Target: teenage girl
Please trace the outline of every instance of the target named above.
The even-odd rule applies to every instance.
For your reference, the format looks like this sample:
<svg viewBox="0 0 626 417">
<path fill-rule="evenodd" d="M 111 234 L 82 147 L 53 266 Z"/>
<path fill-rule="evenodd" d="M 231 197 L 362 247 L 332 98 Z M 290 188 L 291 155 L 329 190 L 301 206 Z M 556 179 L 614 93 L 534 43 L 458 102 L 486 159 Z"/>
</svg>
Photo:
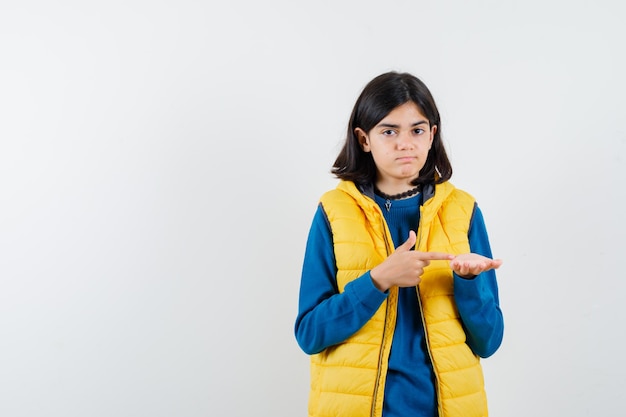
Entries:
<svg viewBox="0 0 626 417">
<path fill-rule="evenodd" d="M 331 170 L 339 180 L 337 187 L 322 196 L 310 229 L 303 264 L 295 334 L 300 347 L 311 356 L 311 388 L 309 400 L 309 417 L 385 416 L 487 417 L 487 404 L 480 359 L 491 356 L 500 346 L 503 335 L 503 318 L 499 305 L 495 270 L 503 263 L 493 259 L 483 216 L 473 197 L 449 183 L 453 171 L 442 143 L 440 115 L 430 92 L 423 82 L 411 74 L 390 72 L 371 79 L 357 99 L 350 118 L 345 142 Z"/>
</svg>

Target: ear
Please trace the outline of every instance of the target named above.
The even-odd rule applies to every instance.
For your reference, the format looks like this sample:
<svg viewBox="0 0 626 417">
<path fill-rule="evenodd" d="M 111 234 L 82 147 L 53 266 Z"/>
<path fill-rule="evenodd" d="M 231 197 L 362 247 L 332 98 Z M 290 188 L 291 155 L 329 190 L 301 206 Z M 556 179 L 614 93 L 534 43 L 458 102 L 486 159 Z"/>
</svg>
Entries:
<svg viewBox="0 0 626 417">
<path fill-rule="evenodd" d="M 369 140 L 369 138 L 364 130 L 360 128 L 355 128 L 354 132 L 357 137 L 359 144 L 365 153 L 366 152 L 370 152 L 371 150 Z"/>
</svg>

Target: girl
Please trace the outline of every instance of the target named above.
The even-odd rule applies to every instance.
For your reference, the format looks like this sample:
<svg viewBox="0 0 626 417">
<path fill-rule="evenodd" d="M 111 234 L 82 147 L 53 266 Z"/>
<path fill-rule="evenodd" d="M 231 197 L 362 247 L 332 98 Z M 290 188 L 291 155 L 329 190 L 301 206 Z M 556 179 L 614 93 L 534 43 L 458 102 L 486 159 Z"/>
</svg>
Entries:
<svg viewBox="0 0 626 417">
<path fill-rule="evenodd" d="M 442 142 L 440 115 L 428 87 L 411 74 L 391 72 L 380 75 L 368 83 L 357 100 L 351 115 L 345 143 L 332 168 L 332 173 L 340 180 L 337 187 L 322 196 L 309 233 L 303 265 L 295 333 L 299 345 L 311 358 L 311 390 L 309 398 L 309 417 L 385 416 L 487 417 L 487 406 L 480 360 L 493 354 L 502 343 L 503 319 L 499 304 L 495 271 L 503 262 L 493 259 L 482 213 L 471 195 L 454 187 L 449 181 L 452 170 Z"/>
</svg>

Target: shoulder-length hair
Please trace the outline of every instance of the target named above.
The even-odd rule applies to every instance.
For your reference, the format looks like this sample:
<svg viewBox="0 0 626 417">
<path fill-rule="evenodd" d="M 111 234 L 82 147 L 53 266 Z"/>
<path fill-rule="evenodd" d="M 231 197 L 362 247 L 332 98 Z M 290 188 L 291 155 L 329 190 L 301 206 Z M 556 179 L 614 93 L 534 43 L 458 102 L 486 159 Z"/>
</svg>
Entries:
<svg viewBox="0 0 626 417">
<path fill-rule="evenodd" d="M 452 176 L 452 168 L 441 139 L 442 126 L 439 113 L 432 94 L 423 82 L 416 77 L 407 73 L 390 72 L 379 75 L 369 82 L 359 96 L 352 111 L 347 130 L 346 140 L 332 167 L 331 171 L 338 179 L 350 180 L 360 185 L 374 183 L 377 172 L 372 155 L 361 148 L 355 129 L 360 128 L 367 133 L 372 129 L 395 108 L 408 102 L 414 102 L 428 120 L 431 127 L 437 127 L 424 167 L 420 171 L 418 177 L 413 180 L 411 184 L 423 186 L 427 184 L 446 182 Z"/>
</svg>

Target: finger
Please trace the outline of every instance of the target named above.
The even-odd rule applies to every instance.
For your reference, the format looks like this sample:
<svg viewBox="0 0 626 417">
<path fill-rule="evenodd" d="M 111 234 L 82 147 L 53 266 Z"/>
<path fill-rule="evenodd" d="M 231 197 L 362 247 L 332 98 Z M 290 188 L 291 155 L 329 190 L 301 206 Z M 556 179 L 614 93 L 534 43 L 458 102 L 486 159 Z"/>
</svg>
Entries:
<svg viewBox="0 0 626 417">
<path fill-rule="evenodd" d="M 486 264 L 480 266 L 483 271 L 494 269 L 500 268 L 499 267 L 502 263 L 502 261 L 500 260 L 489 260 Z"/>
<path fill-rule="evenodd" d="M 438 252 L 416 252 L 417 258 L 421 260 L 453 260 L 455 257 L 455 255 L 446 253 Z"/>
<path fill-rule="evenodd" d="M 415 246 L 416 240 L 416 235 L 415 233 L 412 229 L 409 233 L 409 236 L 407 240 L 401 245 L 395 250 L 397 251 L 409 251 Z"/>
<path fill-rule="evenodd" d="M 466 271 L 467 269 L 467 263 L 465 262 L 460 261 L 457 259 L 455 259 L 450 262 L 450 267 L 456 271 Z"/>
<path fill-rule="evenodd" d="M 462 276 L 466 275 L 468 271 L 464 264 L 455 260 L 450 263 L 450 265 L 454 272 Z"/>
</svg>

